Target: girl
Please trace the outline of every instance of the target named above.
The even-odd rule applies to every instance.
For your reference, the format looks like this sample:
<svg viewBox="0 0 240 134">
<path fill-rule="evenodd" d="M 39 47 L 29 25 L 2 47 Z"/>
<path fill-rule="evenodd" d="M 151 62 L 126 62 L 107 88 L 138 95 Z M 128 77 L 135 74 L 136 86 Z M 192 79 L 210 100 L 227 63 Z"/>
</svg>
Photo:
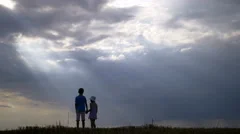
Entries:
<svg viewBox="0 0 240 134">
<path fill-rule="evenodd" d="M 87 113 L 90 112 L 89 117 L 89 118 L 91 122 L 91 128 L 96 128 L 95 120 L 97 119 L 98 105 L 97 107 L 96 101 L 96 97 L 94 96 L 93 95 L 90 99 L 91 103 L 90 104 L 90 108 L 87 112 Z"/>
</svg>

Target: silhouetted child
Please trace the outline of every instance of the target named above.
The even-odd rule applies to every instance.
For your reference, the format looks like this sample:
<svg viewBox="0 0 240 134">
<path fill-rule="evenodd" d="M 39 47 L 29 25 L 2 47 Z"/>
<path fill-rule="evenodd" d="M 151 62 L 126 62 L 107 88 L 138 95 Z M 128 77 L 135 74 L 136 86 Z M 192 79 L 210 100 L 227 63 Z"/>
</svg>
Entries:
<svg viewBox="0 0 240 134">
<path fill-rule="evenodd" d="M 91 128 L 96 128 L 96 126 L 95 122 L 97 118 L 98 106 L 96 102 L 96 97 L 94 96 L 93 95 L 90 99 L 91 103 L 90 104 L 90 108 L 87 112 L 86 110 L 87 113 L 90 112 L 89 114 L 89 118 L 91 122 Z"/>
<path fill-rule="evenodd" d="M 81 87 L 78 91 L 79 95 L 75 98 L 75 102 L 76 118 L 76 124 L 78 129 L 79 127 L 80 116 L 81 116 L 82 124 L 82 128 L 85 128 L 85 111 L 88 110 L 87 100 L 86 99 L 84 95 L 83 97 L 84 89 L 82 88 Z"/>
</svg>

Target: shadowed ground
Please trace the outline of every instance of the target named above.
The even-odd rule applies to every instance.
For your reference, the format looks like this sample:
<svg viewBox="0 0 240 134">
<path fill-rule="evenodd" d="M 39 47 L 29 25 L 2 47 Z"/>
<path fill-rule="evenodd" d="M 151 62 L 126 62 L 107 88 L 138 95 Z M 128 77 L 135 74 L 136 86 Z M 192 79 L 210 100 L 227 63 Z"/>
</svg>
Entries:
<svg viewBox="0 0 240 134">
<path fill-rule="evenodd" d="M 131 127 L 111 128 L 101 128 L 95 129 L 93 130 L 88 128 L 84 129 L 69 128 L 65 127 L 57 126 L 50 126 L 48 127 L 30 127 L 20 128 L 17 130 L 0 131 L 1 134 L 16 134 L 14 133 L 21 134 L 80 134 L 78 133 L 85 134 L 238 134 L 240 133 L 240 129 L 234 128 L 211 128 L 207 129 L 203 128 L 180 128 L 160 127 L 149 126 L 137 127 Z"/>
</svg>

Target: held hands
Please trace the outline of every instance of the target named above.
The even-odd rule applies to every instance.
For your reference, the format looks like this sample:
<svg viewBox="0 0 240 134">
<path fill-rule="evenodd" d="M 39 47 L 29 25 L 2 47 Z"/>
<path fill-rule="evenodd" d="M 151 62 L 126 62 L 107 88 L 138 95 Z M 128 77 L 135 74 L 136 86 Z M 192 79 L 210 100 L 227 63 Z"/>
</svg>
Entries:
<svg viewBox="0 0 240 134">
<path fill-rule="evenodd" d="M 85 113 L 88 114 L 88 112 L 91 110 L 86 110 Z"/>
</svg>

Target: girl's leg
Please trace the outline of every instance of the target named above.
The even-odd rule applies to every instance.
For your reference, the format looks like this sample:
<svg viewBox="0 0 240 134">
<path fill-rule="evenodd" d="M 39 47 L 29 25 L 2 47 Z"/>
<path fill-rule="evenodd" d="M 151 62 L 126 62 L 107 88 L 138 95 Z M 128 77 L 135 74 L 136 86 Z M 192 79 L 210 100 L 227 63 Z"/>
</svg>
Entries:
<svg viewBox="0 0 240 134">
<path fill-rule="evenodd" d="M 96 128 L 95 119 L 93 121 L 93 127 Z"/>
<path fill-rule="evenodd" d="M 91 128 L 94 128 L 94 120 L 92 119 L 90 119 L 91 123 Z"/>
</svg>

